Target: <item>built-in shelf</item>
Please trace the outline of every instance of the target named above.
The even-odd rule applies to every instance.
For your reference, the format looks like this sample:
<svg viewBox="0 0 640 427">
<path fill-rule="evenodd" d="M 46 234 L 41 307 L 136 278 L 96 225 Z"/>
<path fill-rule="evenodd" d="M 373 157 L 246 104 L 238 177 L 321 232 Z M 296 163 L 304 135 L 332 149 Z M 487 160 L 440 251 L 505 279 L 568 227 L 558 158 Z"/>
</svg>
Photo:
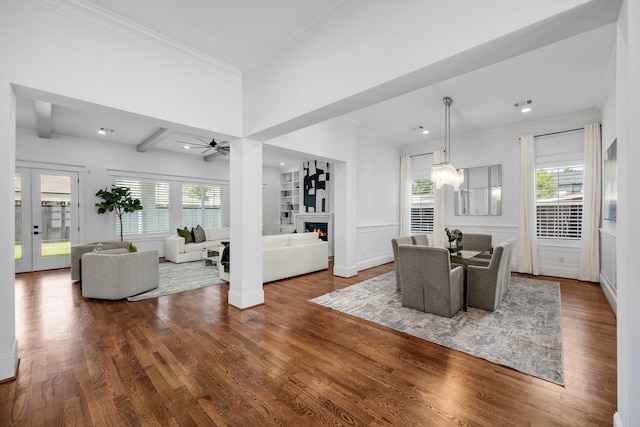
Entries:
<svg viewBox="0 0 640 427">
<path fill-rule="evenodd" d="M 286 172 L 281 174 L 280 191 L 280 216 L 279 227 L 281 233 L 291 232 L 295 229 L 294 219 L 294 215 L 299 212 L 300 206 L 300 192 L 299 171 Z"/>
</svg>

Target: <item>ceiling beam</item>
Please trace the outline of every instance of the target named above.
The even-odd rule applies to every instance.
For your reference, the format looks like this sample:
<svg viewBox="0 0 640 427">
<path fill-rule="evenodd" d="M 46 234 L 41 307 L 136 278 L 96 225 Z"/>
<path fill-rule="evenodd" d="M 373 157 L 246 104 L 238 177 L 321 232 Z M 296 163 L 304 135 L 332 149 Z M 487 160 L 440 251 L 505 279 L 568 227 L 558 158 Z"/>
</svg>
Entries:
<svg viewBox="0 0 640 427">
<path fill-rule="evenodd" d="M 165 128 L 160 128 L 148 137 L 143 141 L 137 145 L 137 152 L 145 152 L 153 148 L 158 144 L 164 140 L 172 132 Z"/>
<path fill-rule="evenodd" d="M 36 127 L 39 138 L 51 139 L 52 117 L 52 104 L 44 101 L 34 100 L 35 105 L 36 117 Z"/>
</svg>

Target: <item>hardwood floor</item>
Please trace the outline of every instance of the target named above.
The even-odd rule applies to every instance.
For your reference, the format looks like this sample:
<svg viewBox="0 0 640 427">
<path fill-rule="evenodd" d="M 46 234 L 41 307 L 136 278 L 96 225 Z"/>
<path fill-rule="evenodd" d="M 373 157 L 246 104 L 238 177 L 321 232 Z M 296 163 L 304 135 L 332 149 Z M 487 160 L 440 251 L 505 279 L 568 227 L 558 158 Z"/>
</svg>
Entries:
<svg viewBox="0 0 640 427">
<path fill-rule="evenodd" d="M 266 305 L 243 311 L 227 306 L 227 284 L 139 302 L 83 300 L 77 283 L 71 283 L 69 269 L 16 275 L 16 324 L 21 360 L 17 380 L 0 384 L 0 425 L 49 426 L 190 426 L 194 425 L 279 426 L 349 425 L 490 426 L 611 426 L 616 404 L 616 321 L 599 286 L 561 279 L 565 378 L 564 387 L 313 304 L 309 299 L 392 270 L 393 263 L 367 270 L 350 279 L 334 277 L 325 271 L 265 285 Z"/>
</svg>

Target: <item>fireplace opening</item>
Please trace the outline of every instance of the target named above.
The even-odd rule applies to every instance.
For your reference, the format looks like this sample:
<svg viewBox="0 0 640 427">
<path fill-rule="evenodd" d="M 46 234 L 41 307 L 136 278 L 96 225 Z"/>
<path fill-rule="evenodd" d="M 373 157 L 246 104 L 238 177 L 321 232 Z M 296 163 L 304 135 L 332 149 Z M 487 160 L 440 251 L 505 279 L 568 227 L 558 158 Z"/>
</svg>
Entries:
<svg viewBox="0 0 640 427">
<path fill-rule="evenodd" d="M 328 241 L 328 223 L 324 222 L 305 222 L 304 227 L 306 232 L 318 232 L 320 239 L 324 241 Z"/>
</svg>

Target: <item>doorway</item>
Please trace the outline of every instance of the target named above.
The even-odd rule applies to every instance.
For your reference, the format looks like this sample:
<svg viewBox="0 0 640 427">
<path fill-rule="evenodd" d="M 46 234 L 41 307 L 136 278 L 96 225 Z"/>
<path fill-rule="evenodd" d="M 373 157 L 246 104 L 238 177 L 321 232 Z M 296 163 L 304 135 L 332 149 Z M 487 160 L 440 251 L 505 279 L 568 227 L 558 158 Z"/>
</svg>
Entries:
<svg viewBox="0 0 640 427">
<path fill-rule="evenodd" d="M 77 243 L 78 227 L 78 172 L 17 167 L 14 180 L 15 218 L 15 273 L 70 267 L 71 244 Z"/>
</svg>

